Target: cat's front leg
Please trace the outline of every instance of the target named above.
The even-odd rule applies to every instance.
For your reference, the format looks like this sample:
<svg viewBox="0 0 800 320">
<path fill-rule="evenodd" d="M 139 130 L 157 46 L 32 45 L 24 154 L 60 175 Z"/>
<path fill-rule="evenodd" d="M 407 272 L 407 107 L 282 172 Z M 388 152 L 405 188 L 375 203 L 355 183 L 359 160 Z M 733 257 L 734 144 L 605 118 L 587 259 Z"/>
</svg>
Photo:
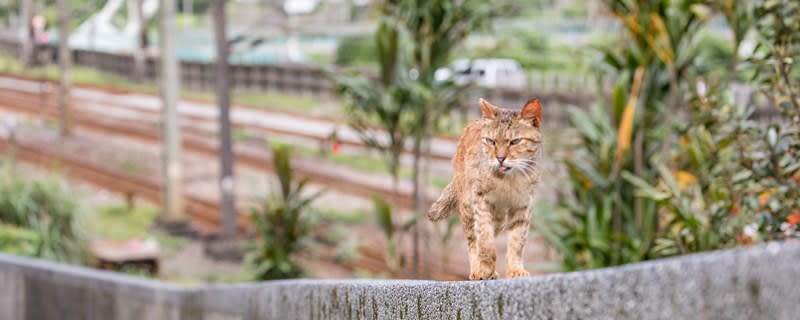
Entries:
<svg viewBox="0 0 800 320">
<path fill-rule="evenodd" d="M 496 258 L 496 253 L 494 229 L 492 215 L 490 207 L 486 201 L 482 200 L 476 204 L 475 217 L 475 225 L 474 230 L 477 237 L 478 264 L 476 270 L 471 270 L 470 280 L 484 280 L 497 279 L 499 276 L 495 270 Z"/>
<path fill-rule="evenodd" d="M 525 270 L 523 256 L 524 248 L 527 238 L 529 230 L 529 209 L 526 207 L 511 213 L 508 224 L 507 267 L 506 273 L 508 278 L 525 277 L 530 274 Z"/>
</svg>

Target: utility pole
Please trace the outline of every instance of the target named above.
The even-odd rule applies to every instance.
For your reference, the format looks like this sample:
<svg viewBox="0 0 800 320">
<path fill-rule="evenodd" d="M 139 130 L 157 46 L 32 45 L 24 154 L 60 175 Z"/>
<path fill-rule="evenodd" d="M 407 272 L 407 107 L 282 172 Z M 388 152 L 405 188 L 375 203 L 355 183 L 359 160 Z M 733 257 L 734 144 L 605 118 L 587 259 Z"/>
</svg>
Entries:
<svg viewBox="0 0 800 320">
<path fill-rule="evenodd" d="M 31 20 L 33 12 L 33 0 L 22 0 L 21 6 L 20 19 L 21 28 L 20 31 L 20 37 L 21 45 L 20 60 L 24 66 L 30 66 L 31 63 L 33 46 L 31 34 Z"/>
<path fill-rule="evenodd" d="M 134 62 L 134 72 L 133 76 L 135 82 L 140 83 L 144 81 L 146 70 L 146 56 L 147 40 L 146 33 L 147 31 L 146 22 L 144 18 L 143 11 L 144 0 L 134 0 L 135 6 L 135 19 L 138 23 L 138 29 L 136 33 L 136 47 L 133 52 Z"/>
<path fill-rule="evenodd" d="M 233 152 L 230 122 L 230 98 L 229 94 L 230 88 L 230 79 L 228 59 L 229 51 L 226 34 L 225 0 L 213 0 L 213 13 L 217 51 L 216 82 L 217 98 L 219 106 L 219 131 L 220 145 L 219 150 L 221 169 L 220 181 L 219 183 L 222 195 L 221 203 L 222 213 L 222 228 L 221 236 L 226 239 L 232 239 L 236 234 L 235 185 L 235 179 L 233 169 L 234 156 Z"/>
<path fill-rule="evenodd" d="M 181 142 L 180 127 L 177 112 L 177 108 L 180 84 L 179 83 L 179 64 L 177 59 L 176 50 L 175 4 L 175 0 L 161 0 L 160 43 L 161 75 L 162 121 L 162 138 L 163 200 L 164 220 L 169 225 L 180 227 L 186 220 L 183 209 L 181 150 Z"/>
<path fill-rule="evenodd" d="M 70 5 L 69 0 L 58 0 L 57 4 L 59 15 L 58 23 L 59 25 L 59 42 L 58 46 L 59 74 L 58 100 L 59 110 L 60 132 L 62 137 L 66 137 L 71 134 L 70 119 L 70 90 L 71 74 L 70 70 L 71 66 L 71 53 L 69 47 L 69 33 Z"/>
</svg>

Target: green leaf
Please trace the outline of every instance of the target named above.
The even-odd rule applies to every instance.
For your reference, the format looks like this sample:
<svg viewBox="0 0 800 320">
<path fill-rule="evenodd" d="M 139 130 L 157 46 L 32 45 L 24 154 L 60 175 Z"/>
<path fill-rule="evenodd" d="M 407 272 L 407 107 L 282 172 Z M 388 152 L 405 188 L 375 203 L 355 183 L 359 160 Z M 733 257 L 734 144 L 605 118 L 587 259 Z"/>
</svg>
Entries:
<svg viewBox="0 0 800 320">
<path fill-rule="evenodd" d="M 645 181 L 639 177 L 627 171 L 623 171 L 621 174 L 621 177 L 630 183 L 638 187 L 637 194 L 638 196 L 647 198 L 656 201 L 662 201 L 670 198 L 671 196 L 669 193 L 660 191 L 654 187 L 650 185 Z"/>
<path fill-rule="evenodd" d="M 387 202 L 377 195 L 373 195 L 372 200 L 373 200 L 374 212 L 377 221 L 387 240 L 392 239 L 394 230 L 394 226 L 392 220 L 392 209 Z"/>
</svg>

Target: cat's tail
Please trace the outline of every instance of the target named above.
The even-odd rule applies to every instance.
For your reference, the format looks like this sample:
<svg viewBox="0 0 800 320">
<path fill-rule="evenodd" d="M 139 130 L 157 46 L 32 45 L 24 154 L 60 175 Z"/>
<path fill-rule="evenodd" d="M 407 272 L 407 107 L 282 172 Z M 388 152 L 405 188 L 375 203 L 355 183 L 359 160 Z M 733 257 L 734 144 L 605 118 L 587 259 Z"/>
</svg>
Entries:
<svg viewBox="0 0 800 320">
<path fill-rule="evenodd" d="M 439 197 L 432 205 L 429 209 L 427 215 L 430 221 L 438 221 L 448 217 L 456 211 L 458 202 L 456 189 L 452 180 L 444 189 Z"/>
</svg>

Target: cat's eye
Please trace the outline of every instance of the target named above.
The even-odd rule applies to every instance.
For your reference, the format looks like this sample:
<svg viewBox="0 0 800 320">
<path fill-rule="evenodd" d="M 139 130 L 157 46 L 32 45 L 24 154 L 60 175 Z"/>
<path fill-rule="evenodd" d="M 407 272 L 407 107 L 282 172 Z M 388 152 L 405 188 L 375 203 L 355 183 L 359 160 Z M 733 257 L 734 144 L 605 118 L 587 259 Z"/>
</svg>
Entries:
<svg viewBox="0 0 800 320">
<path fill-rule="evenodd" d="M 494 145 L 495 143 L 495 141 L 489 138 L 485 138 L 485 143 L 490 145 Z"/>
<path fill-rule="evenodd" d="M 509 144 L 512 145 L 516 145 L 520 143 L 521 143 L 522 139 L 518 138 L 511 140 Z"/>
</svg>

